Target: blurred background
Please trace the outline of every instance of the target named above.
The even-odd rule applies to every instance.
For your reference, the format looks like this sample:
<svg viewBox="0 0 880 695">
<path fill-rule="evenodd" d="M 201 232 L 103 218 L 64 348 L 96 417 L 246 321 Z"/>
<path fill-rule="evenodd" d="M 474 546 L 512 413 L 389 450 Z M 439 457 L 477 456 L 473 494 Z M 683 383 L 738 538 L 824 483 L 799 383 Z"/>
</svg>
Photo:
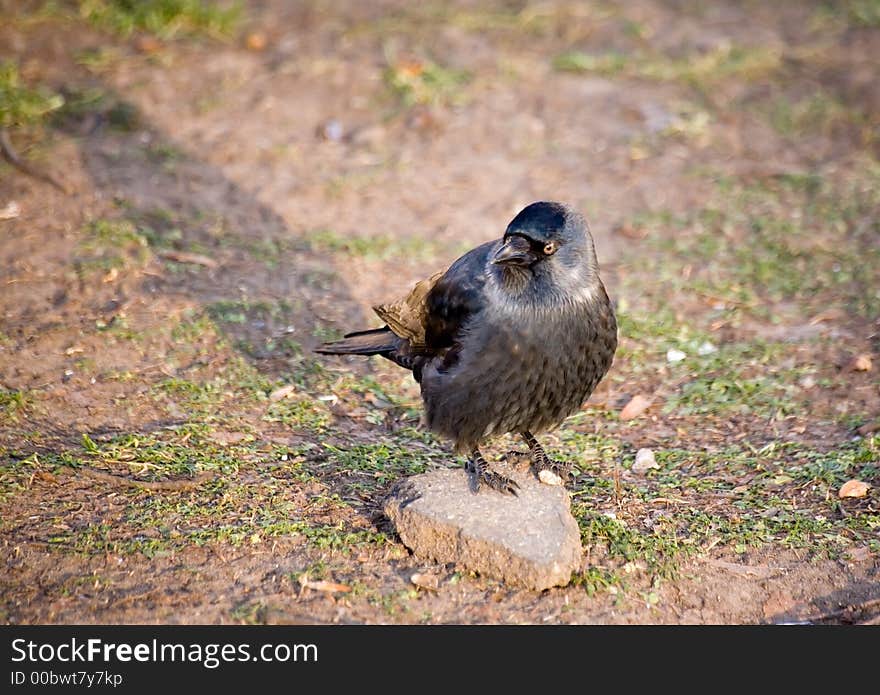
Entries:
<svg viewBox="0 0 880 695">
<path fill-rule="evenodd" d="M 292 620 L 540 620 L 547 605 L 574 620 L 642 620 L 615 603 L 634 584 L 665 619 L 732 621 L 767 618 L 766 596 L 703 611 L 664 592 L 684 557 L 759 548 L 772 555 L 802 548 L 827 556 L 858 550 L 865 567 L 876 561 L 877 483 L 880 326 L 880 79 L 880 1 L 782 3 L 638 0 L 631 2 L 210 2 L 206 0 L 0 0 L 0 283 L 0 494 L 3 542 L 21 549 L 6 565 L 0 616 L 10 620 Z M 534 200 L 560 200 L 580 208 L 591 223 L 606 284 L 618 310 L 622 342 L 615 366 L 587 407 L 551 438 L 555 453 L 578 462 L 574 509 L 586 543 L 597 548 L 572 593 L 558 592 L 538 607 L 516 592 L 484 606 L 491 583 L 419 594 L 404 577 L 410 559 L 381 518 L 381 501 L 394 479 L 438 465 L 457 465 L 444 447 L 418 427 L 419 391 L 409 376 L 385 362 L 314 359 L 310 347 L 349 328 L 375 324 L 370 307 L 396 296 L 476 244 L 499 236 L 518 210 Z M 285 593 L 304 576 L 328 576 L 361 588 L 344 601 L 319 594 L 293 606 Z M 659 469 L 647 477 L 607 483 L 645 446 L 655 447 Z M 836 587 L 793 573 L 790 586 L 816 597 Z M 837 490 L 850 478 L 874 485 L 842 503 Z M 238 559 L 240 570 L 214 570 L 213 552 Z M 651 500 L 686 500 L 672 515 Z"/>
</svg>

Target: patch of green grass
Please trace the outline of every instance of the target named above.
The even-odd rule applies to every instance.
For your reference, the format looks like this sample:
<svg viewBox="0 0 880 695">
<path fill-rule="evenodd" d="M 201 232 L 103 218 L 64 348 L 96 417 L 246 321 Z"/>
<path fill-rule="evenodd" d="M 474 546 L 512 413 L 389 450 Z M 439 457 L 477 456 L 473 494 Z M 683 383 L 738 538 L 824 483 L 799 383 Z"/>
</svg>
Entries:
<svg viewBox="0 0 880 695">
<path fill-rule="evenodd" d="M 291 399 L 283 399 L 270 405 L 268 412 L 264 417 L 265 421 L 281 423 L 300 432 L 320 433 L 325 431 L 332 422 L 331 414 L 323 404 L 314 401 L 310 398 L 306 397 L 295 400 Z"/>
<path fill-rule="evenodd" d="M 744 414 L 753 413 L 761 415 L 784 415 L 795 411 L 797 404 L 785 398 L 786 386 L 776 381 L 762 377 L 744 378 L 706 375 L 685 383 L 678 392 L 668 400 L 665 412 L 677 412 L 684 415 L 705 414 L 717 414 L 733 411 Z"/>
<path fill-rule="evenodd" d="M 80 243 L 78 249 L 83 255 L 77 262 L 77 266 L 81 271 L 95 269 L 105 271 L 143 265 L 149 257 L 147 241 L 132 222 L 122 219 L 101 219 L 90 222 L 86 227 L 84 239 Z"/>
<path fill-rule="evenodd" d="M 819 90 L 805 97 L 795 100 L 785 97 L 777 97 L 758 107 L 766 116 L 769 122 L 779 134 L 795 138 L 802 137 L 806 134 L 820 134 L 830 138 L 837 130 L 846 127 L 857 133 L 863 130 L 869 132 L 869 121 L 864 112 L 852 104 L 847 104 L 825 91 Z"/>
<path fill-rule="evenodd" d="M 205 381 L 196 381 L 174 377 L 159 382 L 152 387 L 152 394 L 161 394 L 175 402 L 200 423 L 222 423 L 227 416 L 232 417 L 228 404 L 234 404 L 244 407 L 251 407 L 255 404 L 264 402 L 274 386 L 272 381 L 258 372 L 254 367 L 241 357 L 235 357 L 225 363 L 216 375 Z"/>
<path fill-rule="evenodd" d="M 245 324 L 251 321 L 265 321 L 278 318 L 291 312 L 291 306 L 284 300 L 273 302 L 258 300 L 220 300 L 207 306 L 207 315 L 217 323 L 240 324 Z"/>
<path fill-rule="evenodd" d="M 30 404 L 31 400 L 30 396 L 25 391 L 19 390 L 10 390 L 0 389 L 0 424 L 7 424 L 18 423 Z"/>
<path fill-rule="evenodd" d="M 359 524 L 347 504 L 334 495 L 315 494 L 314 488 L 306 500 L 298 490 L 302 485 L 321 485 L 304 469 L 302 452 L 275 447 L 268 450 L 257 442 L 221 447 L 206 439 L 192 440 L 193 448 L 208 450 L 210 458 L 235 457 L 246 471 L 222 466 L 223 474 L 192 490 L 145 493 L 135 490 L 125 492 L 128 499 L 120 517 L 111 522 L 101 518 L 53 535 L 48 540 L 58 548 L 83 554 L 118 553 L 142 553 L 148 556 L 165 555 L 189 546 L 200 546 L 220 543 L 235 546 L 261 544 L 277 538 L 300 538 L 312 548 L 347 553 L 365 545 L 383 545 L 389 541 L 385 535 Z M 94 452 L 86 454 L 104 459 L 128 441 L 87 445 Z M 327 520 L 331 513 L 337 520 Z"/>
<path fill-rule="evenodd" d="M 96 87 L 80 87 L 75 86 L 64 89 L 64 105 L 53 114 L 53 122 L 61 127 L 71 123 L 82 123 L 86 117 L 98 117 L 113 129 L 122 132 L 131 132 L 141 125 L 140 114 L 135 106 L 116 97 L 105 89 Z"/>
<path fill-rule="evenodd" d="M 671 292 L 712 299 L 726 311 L 746 312 L 766 320 L 775 321 L 774 305 L 793 301 L 801 305 L 800 311 L 809 316 L 836 305 L 859 317 L 870 319 L 880 313 L 880 249 L 873 241 L 880 229 L 878 219 L 880 170 L 874 162 L 861 161 L 835 181 L 807 171 L 753 182 L 719 178 L 714 199 L 704 208 L 666 223 L 657 213 L 653 217 L 654 232 L 645 242 L 658 253 L 639 256 L 640 272 L 656 278 L 657 298 L 663 296 L 666 303 Z"/>
<path fill-rule="evenodd" d="M 418 105 L 452 105 L 460 103 L 464 97 L 462 89 L 471 79 L 471 75 L 466 71 L 445 67 L 431 61 L 411 60 L 394 61 L 385 73 L 385 83 L 406 108 Z"/>
<path fill-rule="evenodd" d="M 164 172 L 173 172 L 177 164 L 186 157 L 184 151 L 178 147 L 166 141 L 162 141 L 148 144 L 145 148 L 148 158 L 152 161 L 160 165 Z"/>
<path fill-rule="evenodd" d="M 688 369 L 688 375 L 678 391 L 672 395 L 666 405 L 666 412 L 676 411 L 684 415 L 703 414 L 718 414 L 733 411 L 745 414 L 750 413 L 763 416 L 777 416 L 794 412 L 799 404 L 796 397 L 798 369 L 781 365 L 789 349 L 786 344 L 753 341 L 723 345 L 707 354 L 699 355 L 700 346 L 694 343 L 682 345 L 688 355 L 685 361 L 673 370 L 673 374 L 680 369 Z"/>
<path fill-rule="evenodd" d="M 610 556 L 623 563 L 622 573 L 633 572 L 631 564 L 628 568 L 626 563 L 644 563 L 646 569 L 653 576 L 665 579 L 673 577 L 678 563 L 682 557 L 692 554 L 697 550 L 691 539 L 680 537 L 673 521 L 664 518 L 650 529 L 634 529 L 628 522 L 603 514 L 594 514 L 579 505 L 575 514 L 580 523 L 582 539 L 585 545 L 602 544 Z"/>
<path fill-rule="evenodd" d="M 837 0 L 824 2 L 821 7 L 822 13 L 826 15 L 842 21 L 849 26 L 865 28 L 875 28 L 880 27 L 880 0 Z"/>
<path fill-rule="evenodd" d="M 137 32 L 147 32 L 166 40 L 180 37 L 205 35 L 215 38 L 224 38 L 233 34 L 242 15 L 240 3 L 222 5 L 204 0 L 79 0 L 79 15 L 94 25 L 124 37 L 128 37 Z"/>
<path fill-rule="evenodd" d="M 250 625 L 263 625 L 267 623 L 269 608 L 266 604 L 261 601 L 245 601 L 234 607 L 230 614 L 230 618 L 239 624 Z"/>
<path fill-rule="evenodd" d="M 538 35 L 555 35 L 571 24 L 570 6 L 553 4 L 529 5 L 521 8 L 490 4 L 467 6 L 432 1 L 420 3 L 408 3 L 388 10 L 380 15 L 355 23 L 346 29 L 346 33 L 351 36 L 366 34 L 384 38 L 392 35 L 406 36 L 412 39 L 422 38 L 429 40 L 435 37 L 439 27 L 450 27 L 463 31 L 477 33 L 482 36 L 492 33 L 505 32 L 519 41 Z"/>
<path fill-rule="evenodd" d="M 655 454 L 660 468 L 642 476 L 622 478 L 615 493 L 610 467 L 616 465 L 625 470 L 631 467 L 632 453 L 597 435 L 578 435 L 565 441 L 577 460 L 587 460 L 585 467 L 590 476 L 576 478 L 571 507 L 594 561 L 590 569 L 575 579 L 589 591 L 627 587 L 632 578 L 647 575 L 653 582 L 675 576 L 682 561 L 717 546 L 738 553 L 768 545 L 805 550 L 819 556 L 836 557 L 854 544 L 871 544 L 880 525 L 880 517 L 869 501 L 840 501 L 835 493 L 848 478 L 875 481 L 880 473 L 880 437 L 865 438 L 824 452 L 793 442 L 774 442 L 758 448 L 747 445 L 728 446 L 714 450 L 657 449 Z M 615 512 L 601 511 L 616 499 Z"/>
<path fill-rule="evenodd" d="M 431 466 L 448 459 L 449 455 L 435 446 L 431 447 L 399 437 L 394 440 L 388 440 L 367 444 L 338 445 L 325 442 L 321 458 L 320 469 L 329 468 L 333 474 L 361 479 L 369 486 L 373 484 L 383 485 L 403 477 L 424 472 Z M 359 486 L 356 482 L 351 481 L 347 485 Z"/>
<path fill-rule="evenodd" d="M 758 340 L 715 345 L 716 337 L 689 322 L 681 321 L 666 307 L 654 313 L 618 311 L 618 319 L 621 342 L 617 357 L 619 370 L 626 370 L 626 374 L 651 374 L 662 368 L 668 375 L 665 380 L 680 383 L 667 400 L 664 412 L 685 415 L 708 415 L 735 412 L 766 417 L 783 415 L 795 411 L 799 404 L 797 381 L 803 370 L 785 363 L 789 348 L 786 344 Z M 666 354 L 671 348 L 686 353 L 686 358 L 678 364 L 667 364 Z"/>
<path fill-rule="evenodd" d="M 0 64 L 0 128 L 7 129 L 39 125 L 53 112 L 65 105 L 63 97 L 42 88 L 33 89 L 23 84 L 17 63 L 3 60 Z"/>
<path fill-rule="evenodd" d="M 83 447 L 85 455 L 79 459 L 79 465 L 94 464 L 122 464 L 128 467 L 132 473 L 146 480 L 155 480 L 169 477 L 190 476 L 207 471 L 216 471 L 226 474 L 237 472 L 242 460 L 240 451 L 233 447 L 223 447 L 213 442 L 208 436 L 209 430 L 202 426 L 193 424 L 150 434 L 126 434 L 115 437 L 106 442 L 95 442 L 87 435 L 83 435 Z"/>
<path fill-rule="evenodd" d="M 554 68 L 558 71 L 596 74 L 606 76 L 620 76 L 665 82 L 680 81 L 705 89 L 717 82 L 734 78 L 748 81 L 765 78 L 779 69 L 782 57 L 778 51 L 768 48 L 748 48 L 722 43 L 709 51 L 677 58 L 673 58 L 660 54 L 646 54 L 616 53 L 590 54 L 579 51 L 571 51 L 560 54 L 553 61 Z"/>
<path fill-rule="evenodd" d="M 217 339 L 216 326 L 207 313 L 198 313 L 192 310 L 187 310 L 178 322 L 174 324 L 171 330 L 171 338 L 176 342 L 187 344 L 195 343 L 203 340 L 207 338 L 213 340 Z"/>
</svg>

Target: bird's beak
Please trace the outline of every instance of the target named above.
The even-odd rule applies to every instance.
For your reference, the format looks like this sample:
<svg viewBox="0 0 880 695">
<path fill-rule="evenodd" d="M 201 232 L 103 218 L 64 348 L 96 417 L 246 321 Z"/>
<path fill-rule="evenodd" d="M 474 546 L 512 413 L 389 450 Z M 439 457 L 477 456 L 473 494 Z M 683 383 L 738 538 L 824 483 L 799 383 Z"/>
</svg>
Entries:
<svg viewBox="0 0 880 695">
<path fill-rule="evenodd" d="M 523 266 L 527 267 L 533 264 L 537 260 L 537 256 L 532 252 L 530 242 L 525 238 L 521 236 L 510 236 L 497 251 L 492 258 L 492 263 L 502 265 Z"/>
</svg>

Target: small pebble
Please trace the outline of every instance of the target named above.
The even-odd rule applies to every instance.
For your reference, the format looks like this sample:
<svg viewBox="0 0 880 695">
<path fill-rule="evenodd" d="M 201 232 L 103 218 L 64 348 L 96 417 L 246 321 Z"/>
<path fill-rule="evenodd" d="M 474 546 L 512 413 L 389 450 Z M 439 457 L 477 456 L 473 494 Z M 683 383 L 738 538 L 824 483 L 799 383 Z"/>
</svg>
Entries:
<svg viewBox="0 0 880 695">
<path fill-rule="evenodd" d="M 709 341 L 705 341 L 698 347 L 697 351 L 699 356 L 705 356 L 717 352 L 717 347 Z"/>
<path fill-rule="evenodd" d="M 632 468 L 633 472 L 640 474 L 644 474 L 651 469 L 657 469 L 661 466 L 656 462 L 654 454 L 652 450 L 648 448 L 642 448 L 637 451 L 635 462 Z"/>
<path fill-rule="evenodd" d="M 666 356 L 667 362 L 672 363 L 676 363 L 683 360 L 688 356 L 683 351 L 676 349 L 669 349 Z"/>
<path fill-rule="evenodd" d="M 562 478 L 553 472 L 545 469 L 538 472 L 538 477 L 541 482 L 548 485 L 559 486 L 563 484 Z"/>
</svg>

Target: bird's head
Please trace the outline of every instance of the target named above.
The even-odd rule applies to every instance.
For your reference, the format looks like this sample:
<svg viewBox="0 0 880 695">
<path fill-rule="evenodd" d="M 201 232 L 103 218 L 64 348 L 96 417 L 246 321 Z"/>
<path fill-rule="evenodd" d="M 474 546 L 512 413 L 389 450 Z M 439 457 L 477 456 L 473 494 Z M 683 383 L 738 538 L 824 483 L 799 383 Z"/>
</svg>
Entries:
<svg viewBox="0 0 880 695">
<path fill-rule="evenodd" d="M 563 204 L 552 202 L 536 202 L 523 209 L 509 224 L 499 246 L 491 258 L 491 263 L 502 280 L 511 289 L 537 283 L 566 296 L 572 295 L 592 286 L 598 279 L 598 267 L 593 240 L 585 220 L 580 214 Z"/>
</svg>

